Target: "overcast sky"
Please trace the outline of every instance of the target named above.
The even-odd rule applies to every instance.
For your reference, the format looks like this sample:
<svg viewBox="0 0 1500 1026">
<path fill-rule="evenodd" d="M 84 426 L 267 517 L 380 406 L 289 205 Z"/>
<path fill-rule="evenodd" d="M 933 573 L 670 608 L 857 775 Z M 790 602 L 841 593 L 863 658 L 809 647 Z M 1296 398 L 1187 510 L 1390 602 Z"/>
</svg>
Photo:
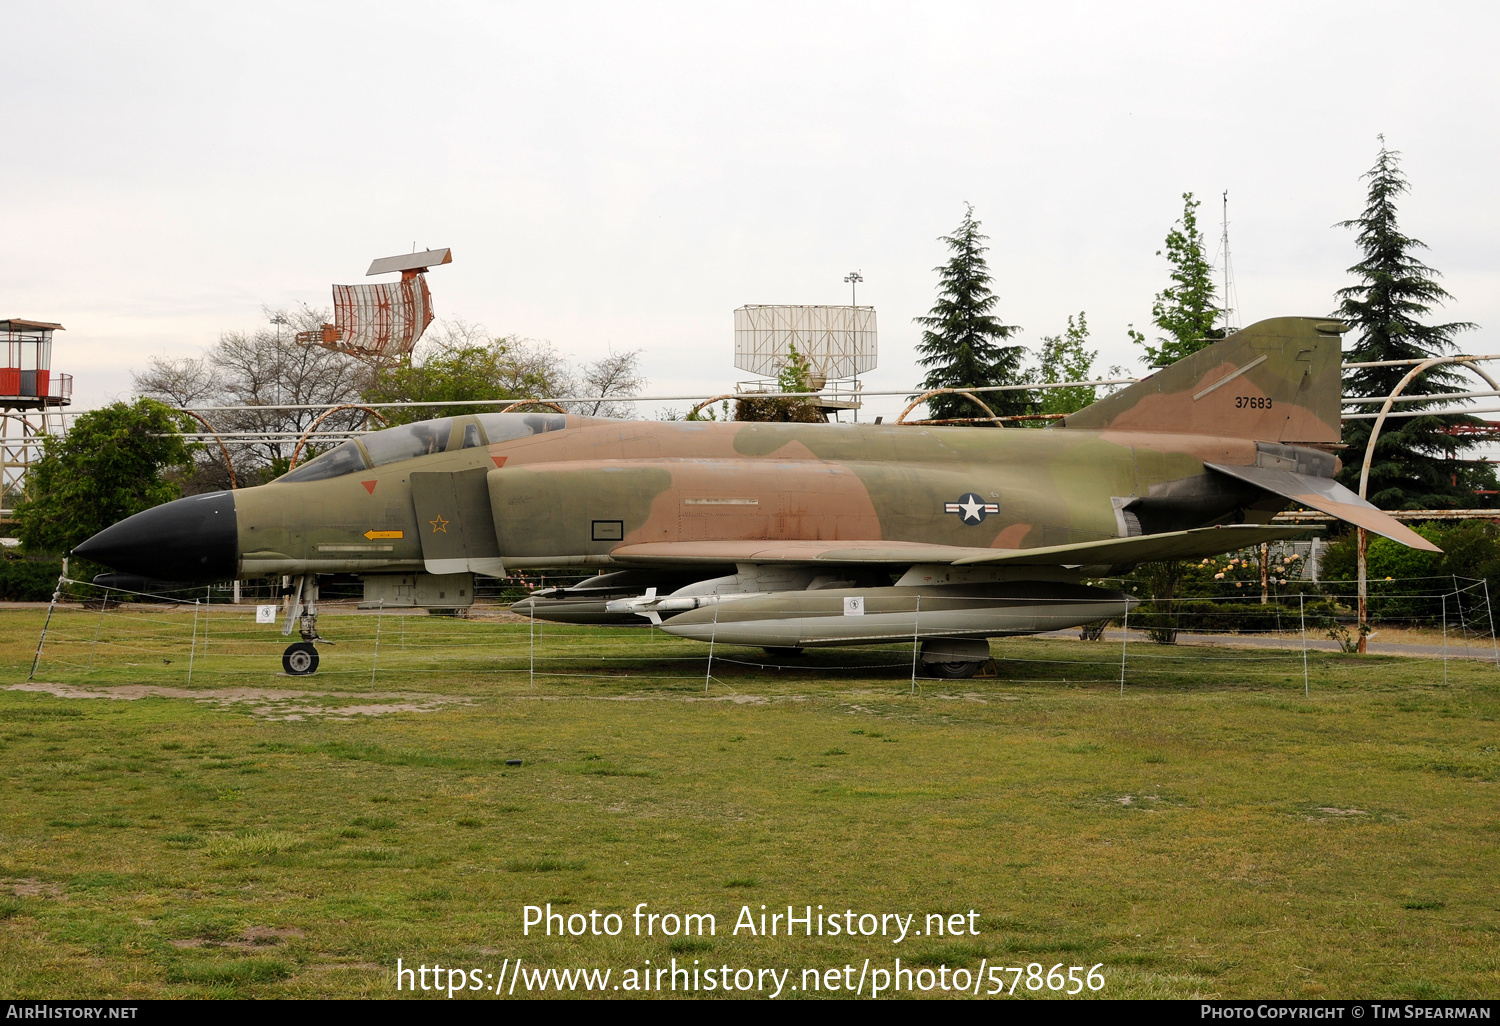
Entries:
<svg viewBox="0 0 1500 1026">
<path fill-rule="evenodd" d="M 1443 315 L 1483 326 L 1463 342 L 1468 351 L 1500 351 L 1500 237 L 1498 8 L 1478 3 L 718 4 L 136 4 L 3 4 L 0 115 L 7 151 L 0 169 L 0 314 L 63 322 L 53 367 L 74 374 L 79 408 L 129 394 L 131 373 L 153 355 L 196 355 L 223 330 L 256 327 L 263 306 L 328 305 L 330 282 L 360 282 L 371 258 L 426 247 L 452 246 L 455 262 L 429 275 L 437 312 L 550 342 L 575 361 L 639 347 L 653 393 L 713 391 L 733 385 L 731 311 L 744 303 L 847 303 L 846 273 L 863 271 L 859 301 L 878 308 L 881 356 L 867 388 L 905 389 L 916 381 L 913 318 L 931 307 L 942 244 L 970 201 L 989 236 L 999 313 L 1030 346 L 1085 309 L 1103 364 L 1137 362 L 1124 328 L 1145 325 L 1167 270 L 1155 253 L 1191 190 L 1216 244 L 1220 193 L 1227 188 L 1241 324 L 1272 315 L 1327 313 L 1356 256 L 1351 233 L 1333 223 L 1359 214 L 1379 132 L 1400 152 L 1413 189 L 1402 205 L 1403 229 L 1425 241 L 1455 300 Z M 870 403 L 869 416 L 900 409 L 894 399 Z"/>
</svg>

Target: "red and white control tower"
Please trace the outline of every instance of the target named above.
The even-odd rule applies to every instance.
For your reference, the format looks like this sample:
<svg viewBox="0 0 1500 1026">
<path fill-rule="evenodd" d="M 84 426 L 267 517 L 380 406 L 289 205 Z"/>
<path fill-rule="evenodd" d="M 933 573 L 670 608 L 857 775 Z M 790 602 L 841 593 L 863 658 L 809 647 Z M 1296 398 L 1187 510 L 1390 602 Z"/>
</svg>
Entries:
<svg viewBox="0 0 1500 1026">
<path fill-rule="evenodd" d="M 0 524 L 10 521 L 15 502 L 24 488 L 27 471 L 41 455 L 42 439 L 51 431 L 62 432 L 61 409 L 71 404 L 72 375 L 53 373 L 51 366 L 53 333 L 64 328 L 59 324 L 18 318 L 0 319 L 0 343 L 5 362 L 0 367 Z"/>
</svg>

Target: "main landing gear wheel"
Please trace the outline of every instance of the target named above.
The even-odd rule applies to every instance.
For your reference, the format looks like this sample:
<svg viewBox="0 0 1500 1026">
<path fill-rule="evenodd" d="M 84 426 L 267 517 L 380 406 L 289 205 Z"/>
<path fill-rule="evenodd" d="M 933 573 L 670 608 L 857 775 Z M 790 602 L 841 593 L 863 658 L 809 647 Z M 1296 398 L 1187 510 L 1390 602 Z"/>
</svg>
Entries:
<svg viewBox="0 0 1500 1026">
<path fill-rule="evenodd" d="M 313 643 L 304 641 L 290 645 L 285 651 L 282 658 L 283 667 L 286 673 L 293 676 L 311 675 L 316 672 L 319 664 L 319 655 Z"/>
<path fill-rule="evenodd" d="M 973 677 L 983 664 L 975 662 L 935 662 L 924 664 L 934 677 L 952 679 L 964 679 Z"/>
</svg>

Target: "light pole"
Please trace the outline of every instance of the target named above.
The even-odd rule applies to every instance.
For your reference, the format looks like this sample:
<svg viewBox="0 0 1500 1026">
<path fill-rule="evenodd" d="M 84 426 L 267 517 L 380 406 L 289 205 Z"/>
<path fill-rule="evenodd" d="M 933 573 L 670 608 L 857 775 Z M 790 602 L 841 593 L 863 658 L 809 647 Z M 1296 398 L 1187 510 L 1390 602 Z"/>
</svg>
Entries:
<svg viewBox="0 0 1500 1026">
<path fill-rule="evenodd" d="M 864 280 L 860 271 L 856 270 L 850 272 L 843 280 L 851 285 L 851 306 L 857 308 L 857 284 Z M 855 361 L 854 388 L 856 404 L 854 410 L 854 422 L 858 422 L 859 397 L 858 392 L 858 343 L 856 340 L 854 356 Z"/>
<path fill-rule="evenodd" d="M 851 284 L 851 305 L 857 305 L 857 301 L 856 294 L 857 284 L 864 280 L 860 272 L 856 270 L 849 273 L 843 280 L 847 283 Z"/>
</svg>

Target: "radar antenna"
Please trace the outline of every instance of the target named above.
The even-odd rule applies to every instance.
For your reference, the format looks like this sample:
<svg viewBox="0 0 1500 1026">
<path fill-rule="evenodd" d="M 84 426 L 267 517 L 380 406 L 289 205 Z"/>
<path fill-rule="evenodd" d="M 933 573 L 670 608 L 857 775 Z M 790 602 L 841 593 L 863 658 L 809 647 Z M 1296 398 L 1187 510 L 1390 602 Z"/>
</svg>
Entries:
<svg viewBox="0 0 1500 1026">
<path fill-rule="evenodd" d="M 451 250 L 446 248 L 376 259 L 370 266 L 366 276 L 400 271 L 400 281 L 361 285 L 332 285 L 335 321 L 312 331 L 299 332 L 295 338 L 301 344 L 314 344 L 362 358 L 378 365 L 400 362 L 407 359 L 433 317 L 431 295 L 424 276 L 429 267 L 452 262 Z"/>
</svg>

